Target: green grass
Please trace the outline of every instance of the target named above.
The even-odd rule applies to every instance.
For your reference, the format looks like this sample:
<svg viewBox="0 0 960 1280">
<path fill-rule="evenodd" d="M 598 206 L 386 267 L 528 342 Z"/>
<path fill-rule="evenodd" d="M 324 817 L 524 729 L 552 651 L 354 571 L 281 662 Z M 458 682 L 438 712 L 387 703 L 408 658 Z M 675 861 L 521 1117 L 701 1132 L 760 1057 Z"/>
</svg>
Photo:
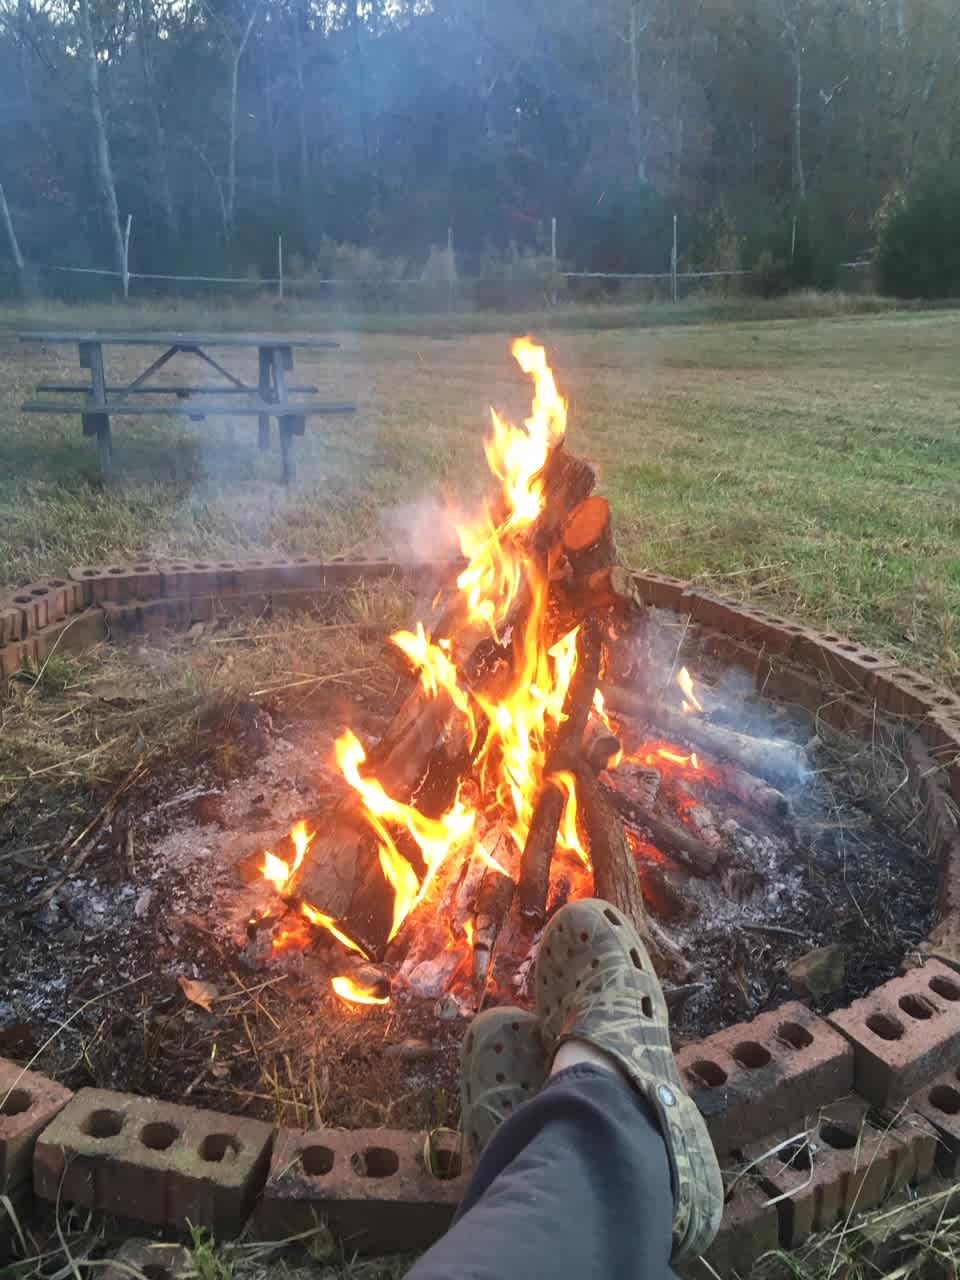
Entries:
<svg viewBox="0 0 960 1280">
<path fill-rule="evenodd" d="M 960 369 L 956 361 L 960 313 L 944 311 L 578 332 L 547 338 L 561 385 L 571 397 L 570 447 L 595 459 L 615 508 L 619 541 L 629 563 L 690 576 L 875 643 L 957 685 L 960 677 Z M 75 352 L 61 347 L 46 353 L 0 338 L 0 506 L 0 578 L 11 585 L 82 562 L 132 555 L 227 555 L 267 550 L 327 554 L 396 549 L 395 512 L 421 500 L 473 500 L 484 485 L 482 446 L 491 401 L 518 417 L 525 411 L 527 384 L 509 358 L 506 332 L 437 340 L 429 336 L 344 333 L 341 353 L 298 357 L 298 375 L 317 379 L 330 395 L 356 398 L 359 414 L 314 425 L 301 445 L 301 486 L 289 495 L 276 483 L 277 456 L 257 454 L 249 425 L 239 421 L 233 443 L 227 424 L 129 420 L 116 424 L 117 488 L 105 494 L 97 486 L 93 451 L 75 419 L 19 416 L 17 406 L 41 377 L 73 375 Z M 435 530 L 427 524 L 421 551 L 435 548 Z M 136 355 L 110 357 L 130 371 Z"/>
</svg>

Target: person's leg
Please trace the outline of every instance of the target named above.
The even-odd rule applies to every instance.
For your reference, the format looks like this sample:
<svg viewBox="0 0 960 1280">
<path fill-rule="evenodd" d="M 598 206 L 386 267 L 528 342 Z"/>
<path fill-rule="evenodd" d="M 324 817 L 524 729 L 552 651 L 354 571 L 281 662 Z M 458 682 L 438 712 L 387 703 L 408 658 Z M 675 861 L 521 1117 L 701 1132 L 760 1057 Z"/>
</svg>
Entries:
<svg viewBox="0 0 960 1280">
<path fill-rule="evenodd" d="M 669 1268 L 674 1210 L 669 1164 L 663 1140 L 648 1105 L 622 1074 L 607 1068 L 583 1063 L 556 1072 L 538 1095 L 507 1118 L 494 1133 L 480 1159 L 452 1229 L 413 1267 L 408 1280 L 508 1280 L 619 1279 L 658 1280 L 673 1275 Z"/>
</svg>

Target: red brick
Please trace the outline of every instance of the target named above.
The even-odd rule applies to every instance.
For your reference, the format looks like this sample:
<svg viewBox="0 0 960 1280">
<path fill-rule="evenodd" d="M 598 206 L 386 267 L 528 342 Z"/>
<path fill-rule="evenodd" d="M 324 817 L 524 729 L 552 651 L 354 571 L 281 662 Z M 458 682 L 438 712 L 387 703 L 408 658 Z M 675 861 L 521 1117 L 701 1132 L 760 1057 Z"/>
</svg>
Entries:
<svg viewBox="0 0 960 1280">
<path fill-rule="evenodd" d="M 730 636 L 748 641 L 752 646 L 780 656 L 787 656 L 794 650 L 800 637 L 808 634 L 805 628 L 786 619 L 750 605 L 744 605 L 706 591 L 688 589 L 683 596 L 683 604 L 689 610 L 694 621 L 706 626 L 718 628 Z"/>
<path fill-rule="evenodd" d="M 823 705 L 830 698 L 819 678 L 801 671 L 791 664 L 771 663 L 765 672 L 758 671 L 756 685 L 758 693 L 777 702 L 801 707 L 815 716 Z"/>
<path fill-rule="evenodd" d="M 900 1102 L 936 1077 L 960 1052 L 960 978 L 950 967 L 935 959 L 922 966 L 879 986 L 871 994 L 828 1016 L 828 1021 L 852 1042 L 855 1059 L 854 1084 L 858 1093 L 878 1107 Z"/>
<path fill-rule="evenodd" d="M 397 566 L 385 558 L 375 560 L 351 561 L 336 557 L 324 564 L 324 584 L 329 588 L 390 577 L 397 573 Z"/>
<path fill-rule="evenodd" d="M 682 598 L 689 587 L 689 583 L 681 579 L 667 575 L 650 572 L 646 573 L 634 572 L 631 576 L 638 594 L 644 602 L 655 607 L 673 610 L 680 610 Z"/>
<path fill-rule="evenodd" d="M 850 1047 L 839 1034 L 799 1002 L 790 1002 L 745 1024 L 723 1030 L 697 1044 L 686 1046 L 677 1054 L 677 1066 L 706 1121 L 718 1154 L 727 1154 L 774 1128 L 799 1124 L 810 1110 L 849 1091 L 853 1084 L 854 1058 Z"/>
<path fill-rule="evenodd" d="M 831 697 L 827 695 L 817 711 L 817 719 L 839 732 L 870 740 L 874 737 L 877 725 L 877 711 L 875 702 L 851 693 L 842 693 Z"/>
<path fill-rule="evenodd" d="M 847 637 L 828 632 L 808 631 L 796 641 L 795 657 L 817 670 L 840 687 L 852 691 L 870 691 L 879 673 L 896 669 L 897 665 L 895 660 L 863 647 Z"/>
<path fill-rule="evenodd" d="M 872 691 L 880 706 L 890 714 L 909 717 L 914 720 L 921 720 L 937 707 L 935 699 L 945 696 L 947 692 L 938 687 L 934 681 L 924 674 L 902 667 L 896 667 L 879 672 L 873 682 Z"/>
<path fill-rule="evenodd" d="M 950 1069 L 913 1095 L 907 1103 L 907 1108 L 923 1117 L 937 1133 L 936 1168 L 941 1175 L 953 1177 L 960 1173 L 960 1057 Z"/>
<path fill-rule="evenodd" d="M 917 1116 L 908 1124 L 877 1127 L 868 1120 L 868 1104 L 855 1098 L 837 1102 L 812 1115 L 806 1138 L 801 1137 L 775 1155 L 762 1159 L 766 1152 L 798 1134 L 799 1130 L 787 1128 L 743 1149 L 746 1161 L 759 1161 L 755 1172 L 771 1196 L 783 1196 L 776 1205 L 780 1219 L 780 1244 L 792 1250 L 815 1232 L 825 1231 L 854 1214 L 879 1205 L 887 1195 L 910 1183 L 923 1181 L 931 1172 L 936 1142 L 935 1133 Z"/>
<path fill-rule="evenodd" d="M 42 1198 L 57 1199 L 155 1224 L 184 1227 L 189 1222 L 208 1227 L 221 1236 L 235 1235 L 242 1228 L 267 1172 L 273 1131 L 264 1123 L 103 1090 L 87 1089 L 80 1091 L 38 1139 L 34 1156 L 34 1189 Z"/>
<path fill-rule="evenodd" d="M 723 1218 L 717 1236 L 701 1258 L 687 1265 L 683 1273 L 692 1280 L 707 1280 L 708 1275 L 719 1276 L 722 1280 L 747 1274 L 760 1256 L 779 1248 L 779 1221 L 776 1207 L 769 1203 L 770 1196 L 747 1177 L 740 1177 L 724 1206 Z"/>
<path fill-rule="evenodd" d="M 268 1180 L 254 1217 L 254 1233 L 262 1239 L 281 1239 L 311 1227 L 321 1217 L 341 1237 L 346 1252 L 385 1253 L 424 1249 L 446 1230 L 467 1183 L 464 1174 L 442 1179 L 427 1170 L 423 1160 L 424 1134 L 383 1130 L 355 1131 L 305 1131 L 279 1130 Z"/>
<path fill-rule="evenodd" d="M 11 1061 L 0 1059 L 0 1194 L 30 1179 L 34 1144 L 38 1135 L 72 1097 L 71 1092 L 60 1085 L 38 1074 L 27 1071 Z"/>
<path fill-rule="evenodd" d="M 30 638 L 33 646 L 32 655 L 34 661 L 42 665 L 53 651 L 60 653 L 77 653 L 106 639 L 107 633 L 105 614 L 101 608 L 89 608 L 82 612 L 50 625 L 33 634 Z"/>
<path fill-rule="evenodd" d="M 113 563 L 103 566 L 80 566 L 70 570 L 70 579 L 82 585 L 87 603 L 124 603 L 138 599 L 148 599 L 161 594 L 162 581 L 158 566 L 148 561 L 138 561 L 130 564 Z"/>
<path fill-rule="evenodd" d="M 153 600 L 123 604 L 104 602 L 103 611 L 110 639 L 118 644 L 144 636 L 158 636 L 169 630 L 185 630 L 193 622 L 190 599 L 184 598 L 161 598 Z"/>
<path fill-rule="evenodd" d="M 24 632 L 24 615 L 20 609 L 12 605 L 2 605 L 0 609 L 0 645 L 20 640 Z"/>
<path fill-rule="evenodd" d="M 0 647 L 0 680 L 6 680 L 15 674 L 29 657 L 32 650 L 30 645 L 25 641 L 9 643 Z"/>
<path fill-rule="evenodd" d="M 98 1280 L 128 1280 L 140 1274 L 150 1280 L 178 1280 L 182 1277 L 195 1276 L 196 1270 L 188 1250 L 181 1245 L 144 1239 L 128 1239 L 104 1266 L 96 1268 Z"/>
</svg>

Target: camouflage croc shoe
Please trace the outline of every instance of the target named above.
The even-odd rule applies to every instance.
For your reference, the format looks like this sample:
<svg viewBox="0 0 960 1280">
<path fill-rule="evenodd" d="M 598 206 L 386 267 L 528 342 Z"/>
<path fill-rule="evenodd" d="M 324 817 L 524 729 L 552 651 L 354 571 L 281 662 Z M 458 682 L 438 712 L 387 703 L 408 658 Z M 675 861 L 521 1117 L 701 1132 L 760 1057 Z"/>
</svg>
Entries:
<svg viewBox="0 0 960 1280">
<path fill-rule="evenodd" d="M 585 1041 L 615 1059 L 655 1112 L 668 1151 L 675 1203 L 673 1262 L 703 1253 L 718 1230 L 723 1211 L 724 1191 L 718 1163 L 704 1120 L 682 1086 L 671 1048 L 667 1008 L 657 976 L 637 932 L 621 913 L 602 900 L 573 901 L 558 912 L 544 931 L 536 969 L 536 997 L 542 1032 L 551 1059 L 559 1045 L 570 1039 Z"/>
<path fill-rule="evenodd" d="M 478 1157 L 501 1121 L 541 1089 L 548 1075 L 548 1065 L 537 1019 L 530 1013 L 518 1008 L 500 1007 L 481 1012 L 472 1022 L 464 1041 L 461 1057 L 462 1101 L 462 1122 L 467 1147 L 474 1158 Z"/>
</svg>

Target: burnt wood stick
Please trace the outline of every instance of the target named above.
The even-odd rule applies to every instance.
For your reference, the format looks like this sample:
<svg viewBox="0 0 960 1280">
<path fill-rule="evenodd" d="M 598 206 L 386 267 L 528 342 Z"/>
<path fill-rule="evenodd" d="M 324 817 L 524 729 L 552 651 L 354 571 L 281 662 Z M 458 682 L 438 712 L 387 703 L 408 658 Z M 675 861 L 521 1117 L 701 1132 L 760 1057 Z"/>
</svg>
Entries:
<svg viewBox="0 0 960 1280">
<path fill-rule="evenodd" d="M 613 734 L 597 715 L 590 715 L 584 731 L 581 748 L 583 757 L 596 774 L 607 768 L 610 762 L 622 749 L 621 739 Z"/>
<path fill-rule="evenodd" d="M 742 802 L 746 807 L 776 819 L 788 819 L 791 812 L 790 801 L 784 793 L 763 780 L 733 765 L 721 764 L 706 778 L 707 784 Z"/>
<path fill-rule="evenodd" d="M 615 564 L 616 557 L 609 503 L 605 498 L 594 495 L 581 502 L 570 514 L 564 525 L 562 533 L 562 545 L 575 579 L 587 579 L 594 573 L 609 569 Z"/>
<path fill-rule="evenodd" d="M 646 912 L 641 881 L 635 858 L 627 840 L 623 824 L 591 770 L 581 762 L 575 770 L 581 824 L 586 838 L 593 867 L 595 894 L 621 911 L 633 925 L 643 941 L 658 975 L 680 983 L 689 977 L 690 968 L 679 949 L 659 930 L 652 928 Z"/>
<path fill-rule="evenodd" d="M 479 993 L 485 987 L 492 955 L 505 920 L 512 905 L 516 886 L 513 880 L 489 866 L 485 872 L 478 896 L 474 930 L 472 971 L 474 984 Z"/>
<path fill-rule="evenodd" d="M 675 860 L 702 877 L 712 874 L 719 857 L 718 851 L 677 825 L 660 818 L 641 805 L 611 787 L 608 792 L 611 801 L 630 826 L 640 828 L 639 834 L 646 832 L 657 847 L 663 847 Z"/>
<path fill-rule="evenodd" d="M 680 738 L 702 748 L 717 757 L 734 761 L 749 772 L 770 781 L 804 781 L 809 775 L 809 766 L 804 749 L 790 742 L 747 735 L 712 724 L 699 716 L 675 711 L 660 702 L 649 700 L 622 686 L 604 681 L 601 687 L 611 709 L 656 724 L 672 737 Z"/>
<path fill-rule="evenodd" d="M 583 623 L 577 637 L 577 662 L 564 703 L 563 716 L 555 741 L 547 755 L 543 785 L 535 806 L 523 853 L 518 890 L 519 910 L 524 919 L 540 923 L 545 918 L 550 868 L 564 805 L 564 794 L 549 779 L 554 772 L 571 768 L 578 755 L 583 734 L 593 701 L 599 675 L 602 646 L 602 636 L 600 622 L 594 616 Z"/>
<path fill-rule="evenodd" d="M 550 551 L 559 540 L 562 529 L 571 511 L 590 495 L 596 483 L 596 473 L 587 462 L 567 452 L 562 442 L 552 450 L 540 474 L 544 496 L 544 506 L 534 528 L 531 545 L 542 551 Z"/>
</svg>

